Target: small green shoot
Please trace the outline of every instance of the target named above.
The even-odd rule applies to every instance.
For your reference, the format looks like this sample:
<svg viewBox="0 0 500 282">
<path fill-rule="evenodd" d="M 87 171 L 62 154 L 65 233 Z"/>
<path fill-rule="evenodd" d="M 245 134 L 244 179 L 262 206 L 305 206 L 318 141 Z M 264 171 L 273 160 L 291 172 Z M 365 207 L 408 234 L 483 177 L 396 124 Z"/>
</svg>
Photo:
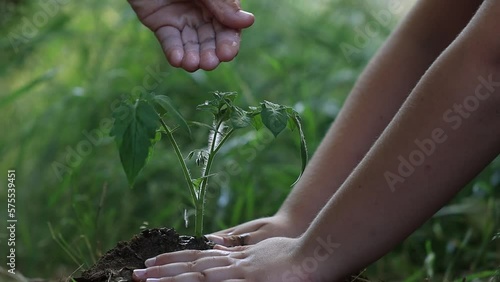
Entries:
<svg viewBox="0 0 500 282">
<path fill-rule="evenodd" d="M 138 98 L 134 101 L 124 101 L 113 113 L 115 121 L 111 133 L 118 147 L 121 161 L 129 183 L 132 187 L 138 175 L 147 162 L 152 153 L 154 145 L 160 140 L 161 134 L 165 135 L 171 144 L 177 157 L 189 190 L 195 210 L 195 236 L 200 237 L 203 233 L 203 225 L 204 207 L 209 178 L 213 176 L 211 169 L 216 155 L 219 150 L 236 131 L 243 128 L 252 127 L 258 130 L 264 126 L 276 137 L 287 127 L 293 131 L 297 129 L 299 133 L 302 164 L 301 174 L 305 168 L 308 157 L 306 144 L 299 114 L 293 108 L 265 101 L 261 103 L 259 107 L 250 107 L 245 110 L 235 105 L 234 101 L 237 95 L 233 92 L 225 93 L 216 92 L 213 99 L 199 105 L 197 109 L 211 113 L 212 117 L 211 124 L 199 122 L 187 122 L 177 110 L 169 97 L 162 95 L 150 95 Z M 196 150 L 189 153 L 185 159 L 173 134 L 175 129 L 170 127 L 165 121 L 166 114 L 170 117 L 180 129 L 190 135 L 191 133 L 190 125 L 209 129 L 208 144 L 207 148 Z M 200 177 L 192 177 L 185 160 L 194 158 L 200 170 Z"/>
</svg>

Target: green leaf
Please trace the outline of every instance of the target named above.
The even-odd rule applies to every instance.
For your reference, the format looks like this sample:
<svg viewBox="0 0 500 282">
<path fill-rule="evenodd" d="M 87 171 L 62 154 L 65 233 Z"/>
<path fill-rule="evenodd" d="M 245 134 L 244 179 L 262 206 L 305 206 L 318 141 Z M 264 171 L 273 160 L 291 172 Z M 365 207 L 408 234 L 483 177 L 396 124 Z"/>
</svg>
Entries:
<svg viewBox="0 0 500 282">
<path fill-rule="evenodd" d="M 296 113 L 294 109 L 290 107 L 286 107 L 287 114 L 288 116 L 287 127 L 290 131 L 294 132 L 297 127 L 294 118 L 294 116 Z"/>
<path fill-rule="evenodd" d="M 157 143 L 161 140 L 162 134 L 162 132 L 158 130 L 156 130 L 155 138 L 151 140 L 151 141 L 153 145 Z M 148 151 L 148 155 L 146 159 L 146 163 L 148 162 L 152 155 L 154 150 L 154 146 L 150 146 Z"/>
<path fill-rule="evenodd" d="M 204 103 L 197 106 L 197 110 L 206 111 L 210 112 L 215 115 L 216 115 L 219 109 L 218 106 L 218 102 L 214 100 L 208 100 L 210 101 L 205 101 Z"/>
<path fill-rule="evenodd" d="M 262 110 L 261 115 L 263 124 L 272 132 L 275 137 L 277 137 L 279 133 L 285 129 L 287 124 L 288 118 L 286 108 L 280 105 L 275 104 L 267 101 L 265 101 L 261 104 Z"/>
<path fill-rule="evenodd" d="M 232 105 L 237 96 L 237 93 L 235 92 L 214 92 L 213 94 L 216 99 L 217 100 L 221 103 L 225 103 L 229 105 Z"/>
<path fill-rule="evenodd" d="M 213 94 L 215 99 L 207 101 L 202 104 L 197 106 L 197 109 L 211 112 L 214 116 L 216 121 L 219 122 L 230 120 L 233 108 L 233 102 L 237 96 L 237 93 L 233 92 L 215 92 Z"/>
<path fill-rule="evenodd" d="M 231 107 L 233 102 L 237 96 L 237 92 L 215 92 L 213 93 L 214 99 L 206 101 L 204 103 L 197 106 L 197 109 L 200 110 L 208 111 L 217 116 L 221 114 L 221 111 L 224 111 Z"/>
<path fill-rule="evenodd" d="M 261 107 L 249 106 L 247 112 L 253 116 L 253 115 L 257 115 L 261 113 L 262 109 Z"/>
<path fill-rule="evenodd" d="M 196 192 L 199 193 L 200 189 L 200 186 L 203 180 L 203 178 L 195 178 L 197 179 L 192 179 L 192 182 Z"/>
<path fill-rule="evenodd" d="M 230 118 L 232 126 L 236 129 L 240 128 L 244 128 L 250 125 L 251 123 L 251 119 L 249 116 L 249 114 L 239 107 L 233 106 L 233 109 L 231 113 L 231 118 Z"/>
<path fill-rule="evenodd" d="M 157 95 L 154 97 L 154 101 L 159 105 L 173 117 L 179 125 L 181 129 L 186 132 L 190 137 L 191 135 L 191 131 L 186 121 L 183 117 L 177 110 L 174 106 L 172 101 L 168 96 L 162 95 Z"/>
<path fill-rule="evenodd" d="M 192 182 L 197 192 L 201 189 L 201 186 L 200 186 L 204 179 L 207 179 L 211 177 L 217 175 L 214 173 L 199 178 L 191 179 Z"/>
<path fill-rule="evenodd" d="M 262 128 L 263 124 L 261 115 L 260 114 L 258 115 L 254 115 L 251 119 L 251 123 L 253 127 L 257 130 L 261 130 L 259 129 Z"/>
<path fill-rule="evenodd" d="M 257 130 L 261 130 L 259 129 L 262 128 L 263 124 L 261 115 L 262 109 L 262 107 L 257 107 L 251 106 L 248 108 L 247 115 L 250 117 L 252 126 Z"/>
<path fill-rule="evenodd" d="M 144 100 L 137 100 L 135 104 L 124 103 L 115 110 L 113 114 L 115 119 L 111 134 L 115 138 L 119 151 L 121 162 L 128 179 L 129 184 L 133 185 L 137 176 L 145 165 L 150 154 L 152 148 L 158 139 L 157 132 L 160 125 L 158 115 L 152 106 Z"/>
<path fill-rule="evenodd" d="M 292 185 L 293 186 L 298 182 L 304 171 L 306 167 L 308 160 L 308 154 L 306 142 L 305 137 L 302 126 L 300 117 L 298 113 L 296 111 L 292 110 L 289 114 L 288 116 L 291 121 L 295 124 L 296 128 L 298 128 L 300 139 L 300 143 L 301 159 L 302 163 L 301 172 L 298 178 Z"/>
</svg>

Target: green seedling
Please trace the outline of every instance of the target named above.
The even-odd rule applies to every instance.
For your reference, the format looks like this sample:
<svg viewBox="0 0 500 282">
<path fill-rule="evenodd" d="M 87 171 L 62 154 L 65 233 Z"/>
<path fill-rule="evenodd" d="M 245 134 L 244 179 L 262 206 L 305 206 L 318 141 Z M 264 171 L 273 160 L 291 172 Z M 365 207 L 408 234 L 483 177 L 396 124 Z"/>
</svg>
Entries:
<svg viewBox="0 0 500 282">
<path fill-rule="evenodd" d="M 301 175 L 305 167 L 308 159 L 306 144 L 299 114 L 290 107 L 276 104 L 266 101 L 262 102 L 259 107 L 250 107 L 245 110 L 233 104 L 237 93 L 222 93 L 216 92 L 213 99 L 205 102 L 197 107 L 198 110 L 206 111 L 212 114 L 212 124 L 193 122 L 189 124 L 209 128 L 208 147 L 193 151 L 184 157 L 174 137 L 174 131 L 178 128 L 191 135 L 190 126 L 178 111 L 168 96 L 160 95 L 145 95 L 133 101 L 123 101 L 113 113 L 115 120 L 111 133 L 114 137 L 119 150 L 120 159 L 130 185 L 133 186 L 137 176 L 147 162 L 152 153 L 154 146 L 164 134 L 173 147 L 181 168 L 195 208 L 195 236 L 200 237 L 203 233 L 203 222 L 205 198 L 210 177 L 214 175 L 211 171 L 215 156 L 220 149 L 237 130 L 253 126 L 256 131 L 264 127 L 271 131 L 275 137 L 287 127 L 292 131 L 297 130 L 299 133 L 302 164 Z M 200 170 L 199 177 L 193 178 L 185 161 L 194 158 Z M 171 127 L 164 120 L 167 115 L 178 125 Z"/>
</svg>

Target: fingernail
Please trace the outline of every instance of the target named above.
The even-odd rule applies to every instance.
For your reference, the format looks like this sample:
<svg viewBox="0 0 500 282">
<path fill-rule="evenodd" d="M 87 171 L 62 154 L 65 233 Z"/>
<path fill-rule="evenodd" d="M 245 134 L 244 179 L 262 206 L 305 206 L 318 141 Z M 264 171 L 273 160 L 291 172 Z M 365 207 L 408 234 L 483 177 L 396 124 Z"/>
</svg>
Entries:
<svg viewBox="0 0 500 282">
<path fill-rule="evenodd" d="M 146 273 L 146 270 L 144 269 L 136 269 L 133 271 L 134 275 L 135 276 L 139 279 L 143 279 Z"/>
<path fill-rule="evenodd" d="M 240 10 L 236 12 L 238 13 L 237 14 L 241 16 L 241 15 L 246 16 L 253 16 L 251 17 L 255 16 L 251 13 L 246 11 Z"/>
<path fill-rule="evenodd" d="M 145 281 L 148 282 L 158 282 L 161 280 L 158 278 L 149 278 Z"/>
<path fill-rule="evenodd" d="M 148 267 L 154 266 L 154 265 L 156 261 L 156 257 L 152 257 L 154 258 L 147 259 L 145 262 L 145 266 Z"/>
</svg>

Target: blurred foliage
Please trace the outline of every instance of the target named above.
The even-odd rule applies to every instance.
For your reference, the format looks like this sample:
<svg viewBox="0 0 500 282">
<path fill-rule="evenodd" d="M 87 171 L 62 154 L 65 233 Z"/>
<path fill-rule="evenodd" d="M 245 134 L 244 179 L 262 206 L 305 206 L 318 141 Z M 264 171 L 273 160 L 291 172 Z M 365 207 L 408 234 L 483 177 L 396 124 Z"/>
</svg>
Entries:
<svg viewBox="0 0 500 282">
<path fill-rule="evenodd" d="M 152 33 L 141 25 L 125 1 L 108 2 L 95 0 L 83 1 L 3 1 L 1 5 L 0 38 L 0 154 L 1 181 L 5 183 L 5 170 L 14 168 L 17 172 L 17 247 L 18 269 L 28 277 L 63 277 L 93 262 L 98 256 L 121 240 L 127 240 L 143 226 L 173 226 L 186 233 L 184 213 L 192 220 L 189 196 L 169 144 L 164 139 L 156 147 L 156 153 L 137 181 L 135 189 L 129 189 L 112 139 L 108 136 L 112 110 L 121 97 L 146 89 L 159 93 L 170 95 L 184 116 L 195 121 L 210 117 L 193 110 L 214 91 L 236 91 L 240 94 L 237 104 L 243 106 L 255 104 L 264 99 L 292 106 L 301 113 L 310 150 L 313 153 L 364 66 L 390 32 L 400 15 L 394 15 L 391 26 L 380 25 L 377 34 L 358 52 L 346 58 L 340 48 L 341 43 L 353 44 L 357 30 L 373 19 L 372 12 L 385 9 L 388 1 L 345 1 L 341 0 L 295 1 L 244 1 L 245 8 L 255 13 L 257 20 L 254 26 L 244 33 L 240 54 L 233 62 L 223 64 L 216 71 L 188 73 L 168 66 Z M 499 228 L 500 163 L 496 162 L 489 167 L 447 206 L 395 250 L 370 267 L 366 273 L 369 277 L 386 280 L 422 281 L 428 275 L 435 279 L 453 280 L 469 274 L 477 279 L 489 277 L 500 263 L 500 240 L 492 240 Z M 205 229 L 212 231 L 259 217 L 272 215 L 287 195 L 301 165 L 295 138 L 282 138 L 274 142 L 269 135 L 249 132 L 240 133 L 221 153 L 219 164 L 213 169 L 220 173 L 210 186 Z M 178 136 L 186 150 L 204 147 L 206 133 L 201 129 L 194 131 L 192 139 Z M 0 232 L 0 246 L 4 249 L 7 233 L 4 228 Z M 6 196 L 4 188 L 0 192 L 1 203 L 5 203 Z M 6 208 L 1 208 L 0 218 L 6 218 Z"/>
</svg>

